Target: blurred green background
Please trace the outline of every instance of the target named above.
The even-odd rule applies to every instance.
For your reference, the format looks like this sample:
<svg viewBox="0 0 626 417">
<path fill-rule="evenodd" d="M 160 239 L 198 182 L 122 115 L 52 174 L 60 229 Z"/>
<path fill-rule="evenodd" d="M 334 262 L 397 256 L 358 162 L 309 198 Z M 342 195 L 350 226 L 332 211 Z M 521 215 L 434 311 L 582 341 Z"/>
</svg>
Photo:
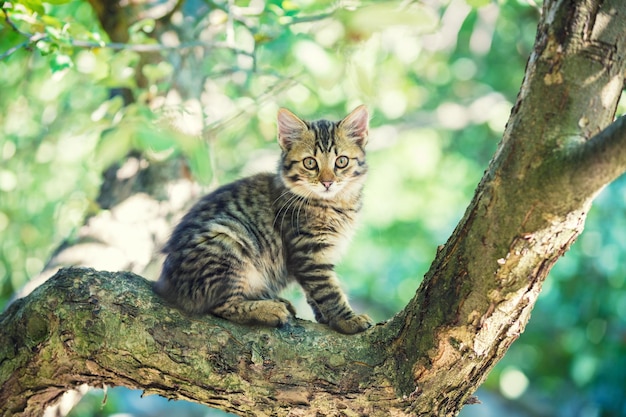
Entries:
<svg viewBox="0 0 626 417">
<path fill-rule="evenodd" d="M 353 1 L 340 4 L 329 1 L 200 1 L 205 13 L 196 30 L 205 37 L 199 25 L 210 21 L 211 39 L 228 45 L 202 55 L 191 69 L 175 59 L 177 49 L 162 51 L 162 61 L 139 68 L 140 53 L 130 48 L 82 48 L 77 41 L 95 43 L 108 41 L 87 1 L 44 3 L 33 0 L 2 4 L 0 27 L 0 309 L 8 303 L 13 293 L 40 272 L 56 247 L 76 234 L 88 215 L 98 212 L 97 198 L 103 170 L 134 150 L 156 159 L 182 154 L 188 159 L 192 176 L 207 189 L 259 170 L 272 169 L 279 150 L 275 142 L 275 117 L 278 107 L 287 107 L 304 118 L 328 117 L 338 120 L 359 103 L 367 103 L 372 114 L 368 159 L 370 170 L 361 225 L 339 272 L 355 306 L 380 321 L 391 317 L 411 298 L 434 257 L 437 246 L 444 243 L 464 211 L 496 147 L 519 88 L 533 43 L 541 6 L 530 0 L 433 0 L 421 2 L 381 2 Z M 622 178 L 605 189 L 592 206 L 583 235 L 550 273 L 527 328 L 477 393 L 483 404 L 465 407 L 461 416 L 626 416 L 626 181 Z M 153 397 L 140 398 L 140 393 L 116 387 L 105 394 L 100 390 L 89 392 L 71 414 L 77 416 L 225 415 L 205 407 Z M 154 22 L 146 20 L 131 27 L 129 43 L 147 45 Z M 110 89 L 129 88 L 138 100 L 127 107 Z M 24 49 L 25 34 L 45 33 L 41 40 Z M 176 89 L 201 90 L 194 98 L 179 98 Z M 172 79 L 187 70 L 187 86 L 174 85 Z M 141 71 L 148 85 L 137 87 L 135 71 Z M 307 318 L 307 307 L 302 303 L 297 308 Z M 173 128 L 162 128 L 162 119 L 168 119 Z M 234 10 L 246 19 L 230 19 Z M 296 289 L 288 296 L 301 299 Z M 184 7 L 197 7 L 191 0 Z"/>
</svg>

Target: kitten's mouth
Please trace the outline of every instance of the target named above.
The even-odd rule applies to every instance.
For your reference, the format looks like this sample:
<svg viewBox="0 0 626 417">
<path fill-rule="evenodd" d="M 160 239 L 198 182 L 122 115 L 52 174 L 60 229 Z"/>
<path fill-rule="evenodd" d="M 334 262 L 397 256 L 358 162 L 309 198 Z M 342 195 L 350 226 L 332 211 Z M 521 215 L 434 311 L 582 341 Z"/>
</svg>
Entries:
<svg viewBox="0 0 626 417">
<path fill-rule="evenodd" d="M 326 199 L 330 199 L 336 196 L 338 190 L 336 186 L 334 186 L 327 188 L 323 188 L 322 190 L 317 192 L 317 193 L 321 198 Z"/>
</svg>

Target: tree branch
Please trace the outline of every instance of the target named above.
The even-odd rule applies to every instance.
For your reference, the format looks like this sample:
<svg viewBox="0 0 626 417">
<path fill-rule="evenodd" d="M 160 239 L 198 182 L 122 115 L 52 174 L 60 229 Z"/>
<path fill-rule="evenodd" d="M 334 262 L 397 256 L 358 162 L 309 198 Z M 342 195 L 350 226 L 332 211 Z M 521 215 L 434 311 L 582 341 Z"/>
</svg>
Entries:
<svg viewBox="0 0 626 417">
<path fill-rule="evenodd" d="M 22 31 L 12 20 L 9 15 L 8 11 L 3 7 L 1 9 L 3 13 L 5 22 L 9 25 L 13 31 L 27 38 L 27 40 L 21 43 L 10 48 L 6 51 L 0 55 L 0 61 L 6 58 L 21 49 L 27 49 L 41 40 L 45 39 L 46 35 L 38 33 L 39 34 L 30 34 Z"/>
<path fill-rule="evenodd" d="M 12 30 L 21 35 L 30 39 L 31 35 L 25 32 L 21 31 L 19 27 L 13 22 L 7 10 L 4 6 L 4 4 L 3 3 L 3 7 L 0 8 L 2 10 L 5 20 L 6 23 L 10 26 Z"/>
<path fill-rule="evenodd" d="M 575 185 L 581 194 L 594 195 L 600 191 L 606 185 L 626 172 L 626 116 L 622 116 L 595 136 L 574 148 L 568 155 L 570 169 L 567 170 L 567 174 L 570 178 L 571 183 Z"/>
<path fill-rule="evenodd" d="M 5 21 L 13 31 L 26 38 L 26 41 L 12 47 L 0 55 L 0 60 L 3 60 L 17 51 L 24 48 L 28 49 L 40 41 L 62 44 L 76 48 L 91 49 L 106 49 L 131 51 L 141 53 L 149 53 L 171 51 L 177 51 L 181 52 L 189 49 L 200 48 L 207 50 L 218 49 L 227 49 L 237 54 L 255 58 L 254 51 L 248 51 L 237 47 L 231 42 L 213 42 L 209 43 L 200 41 L 192 41 L 184 42 L 174 45 L 167 45 L 160 43 L 134 44 L 123 42 L 115 42 L 93 41 L 79 39 L 67 38 L 59 39 L 43 32 L 31 33 L 22 30 L 13 22 L 7 9 L 1 8 Z M 171 5 L 169 7 L 159 11 L 161 13 L 168 12 L 176 8 Z M 152 14 L 151 9 L 147 9 L 144 14 L 148 15 Z M 160 16 L 154 16 L 155 19 Z"/>
<path fill-rule="evenodd" d="M 219 42 L 209 43 L 198 41 L 186 42 L 176 45 L 166 45 L 157 43 L 145 44 L 134 44 L 114 42 L 110 43 L 80 40 L 76 39 L 64 39 L 62 43 L 76 48 L 93 49 L 106 49 L 131 51 L 141 53 L 147 53 L 169 51 L 177 51 L 181 52 L 188 49 L 199 48 L 208 50 L 217 49 L 227 49 L 237 54 L 253 57 L 255 53 L 231 46 L 224 42 Z M 0 55 L 0 60 L 4 59 L 22 48 L 28 48 L 40 41 L 50 42 L 54 43 L 60 41 L 42 33 L 28 35 L 28 40 L 11 48 Z"/>
<path fill-rule="evenodd" d="M 379 325 L 366 334 L 349 337 L 337 333 L 322 325 L 295 319 L 283 329 L 241 326 L 211 316 L 189 317 L 166 305 L 152 292 L 150 282 L 132 273 L 97 272 L 91 269 L 74 268 L 62 270 L 26 298 L 16 301 L 0 318 L 3 335 L 0 345 L 0 414 L 4 416 L 17 415 L 35 415 L 69 388 L 84 384 L 94 385 L 122 385 L 171 398 L 196 401 L 243 415 L 287 415 L 292 408 L 323 410 L 353 409 L 386 415 L 391 410 L 401 411 L 407 403 L 396 397 L 393 380 L 394 374 L 388 367 L 389 344 L 383 339 L 391 332 L 387 326 Z"/>
<path fill-rule="evenodd" d="M 595 1 L 546 1 L 535 44 L 518 99 L 507 125 L 503 139 L 464 216 L 446 244 L 438 253 L 415 297 L 403 311 L 392 320 L 400 329 L 408 362 L 414 363 L 413 370 L 400 383 L 402 393 L 417 385 L 424 399 L 439 393 L 439 401 L 415 401 L 410 408 L 417 415 L 455 415 L 470 394 L 524 329 L 545 278 L 554 264 L 582 232 L 587 211 L 598 189 L 607 184 L 623 167 L 622 150 L 602 165 L 582 158 L 579 169 L 588 162 L 596 167 L 572 180 L 563 161 L 570 149 L 563 146 L 563 138 L 591 136 L 609 124 L 615 112 L 625 68 L 626 36 L 623 29 L 626 23 L 626 4 L 618 0 Z M 602 137 L 591 142 L 586 156 L 595 151 L 598 156 L 610 153 L 611 141 L 601 146 Z M 593 193 L 581 194 L 584 179 L 596 175 Z M 615 127 L 613 141 L 619 142 L 623 133 L 621 120 Z"/>
</svg>

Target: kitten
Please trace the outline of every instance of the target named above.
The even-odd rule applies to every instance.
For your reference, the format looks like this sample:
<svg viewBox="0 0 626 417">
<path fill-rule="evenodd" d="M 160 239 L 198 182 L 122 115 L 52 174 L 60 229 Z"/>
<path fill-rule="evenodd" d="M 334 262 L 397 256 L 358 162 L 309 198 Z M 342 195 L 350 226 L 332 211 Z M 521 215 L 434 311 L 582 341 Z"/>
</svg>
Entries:
<svg viewBox="0 0 626 417">
<path fill-rule="evenodd" d="M 286 285 L 295 280 L 301 285 L 318 322 L 327 324 L 341 333 L 351 334 L 367 330 L 374 322 L 366 315 L 355 315 L 339 285 L 333 268 L 353 231 L 355 218 L 362 204 L 362 190 L 367 170 L 364 147 L 367 141 L 369 116 L 365 106 L 359 106 L 340 122 L 322 120 L 306 122 L 284 108 L 278 111 L 278 139 L 282 152 L 277 174 L 259 174 L 225 185 L 201 199 L 184 217 L 173 232 L 163 251 L 167 255 L 159 281 L 155 285 L 156 292 L 188 313 L 210 313 L 235 322 L 279 326 L 286 324 L 295 311 L 290 302 L 276 296 Z"/>
</svg>

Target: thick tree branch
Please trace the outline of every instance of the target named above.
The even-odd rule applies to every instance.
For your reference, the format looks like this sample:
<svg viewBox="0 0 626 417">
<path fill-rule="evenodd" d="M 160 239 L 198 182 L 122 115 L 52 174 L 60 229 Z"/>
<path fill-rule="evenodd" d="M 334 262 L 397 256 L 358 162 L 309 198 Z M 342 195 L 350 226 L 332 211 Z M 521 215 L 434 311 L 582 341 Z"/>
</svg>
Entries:
<svg viewBox="0 0 626 417">
<path fill-rule="evenodd" d="M 623 163 L 615 158 L 601 167 L 592 160 L 580 160 L 582 166 L 588 163 L 603 171 L 587 194 L 581 191 L 589 177 L 599 173 L 592 170 L 573 179 L 565 161 L 571 148 L 567 146 L 569 138 L 589 137 L 605 128 L 613 118 L 622 87 L 626 52 L 626 4 L 618 0 L 596 1 L 545 1 L 534 50 L 528 63 L 525 78 L 502 141 L 463 218 L 446 244 L 439 252 L 415 297 L 393 321 L 398 322 L 408 362 L 414 363 L 412 374 L 404 374 L 402 393 L 417 386 L 422 396 L 410 409 L 417 415 L 455 415 L 473 390 L 524 329 L 545 278 L 554 264 L 582 232 L 587 211 L 595 194 L 620 172 Z"/>
<path fill-rule="evenodd" d="M 4 416 L 18 415 L 35 415 L 69 388 L 84 384 L 96 385 L 122 385 L 173 398 L 200 402 L 243 415 L 287 415 L 291 409 L 339 410 L 348 408 L 375 415 L 389 415 L 389 410 L 403 410 L 404 401 L 396 396 L 393 379 L 398 370 L 389 368 L 389 345 L 384 339 L 391 332 L 388 326 L 378 325 L 372 332 L 350 337 L 339 334 L 322 325 L 296 319 L 283 329 L 240 326 L 211 316 L 189 317 L 166 305 L 152 291 L 150 282 L 131 273 L 97 272 L 91 269 L 76 268 L 62 270 L 26 298 L 17 301 L 0 318 L 3 334 L 0 350 L 0 414 Z"/>
<path fill-rule="evenodd" d="M 621 116 L 605 129 L 590 139 L 575 147 L 568 156 L 569 168 L 566 174 L 570 176 L 571 183 L 575 185 L 581 194 L 594 195 L 606 185 L 626 172 L 626 116 Z"/>
</svg>

